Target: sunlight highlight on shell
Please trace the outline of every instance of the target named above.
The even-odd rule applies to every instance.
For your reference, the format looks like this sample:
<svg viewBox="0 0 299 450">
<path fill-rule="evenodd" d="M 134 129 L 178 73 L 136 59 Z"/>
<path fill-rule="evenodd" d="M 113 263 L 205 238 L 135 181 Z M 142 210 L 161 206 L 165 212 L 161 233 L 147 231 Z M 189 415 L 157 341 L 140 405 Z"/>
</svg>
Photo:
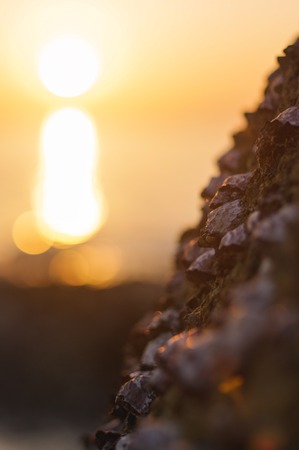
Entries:
<svg viewBox="0 0 299 450">
<path fill-rule="evenodd" d="M 97 160 L 97 144 L 96 133 L 92 122 L 86 114 L 76 108 L 64 108 L 51 115 L 46 122 L 42 132 L 41 147 L 41 164 L 37 188 L 34 197 L 34 205 L 40 216 L 39 226 L 41 234 L 57 244 L 73 245 L 85 241 L 99 229 L 105 219 L 106 213 L 105 202 L 96 184 Z"/>
</svg>

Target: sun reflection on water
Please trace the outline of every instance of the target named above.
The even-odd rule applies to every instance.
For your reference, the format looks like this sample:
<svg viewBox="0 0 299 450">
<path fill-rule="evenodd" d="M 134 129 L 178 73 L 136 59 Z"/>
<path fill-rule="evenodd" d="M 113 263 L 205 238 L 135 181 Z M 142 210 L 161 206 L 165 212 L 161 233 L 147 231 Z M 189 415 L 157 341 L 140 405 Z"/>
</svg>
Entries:
<svg viewBox="0 0 299 450">
<path fill-rule="evenodd" d="M 72 107 L 65 107 L 54 112 L 46 119 L 41 131 L 39 165 L 35 186 L 32 195 L 32 209 L 18 217 L 13 227 L 13 239 L 16 246 L 21 252 L 31 256 L 29 265 L 27 258 L 19 258 L 17 262 L 21 283 L 32 286 L 43 285 L 48 283 L 65 284 L 76 286 L 87 285 L 97 287 L 109 285 L 117 274 L 121 265 L 121 255 L 118 248 L 111 244 L 95 241 L 85 244 L 103 225 L 107 217 L 107 205 L 98 181 L 99 144 L 95 127 L 91 117 L 80 109 Z M 41 55 L 39 69 L 40 78 L 46 88 L 55 95 L 66 97 L 78 96 L 90 88 L 98 74 L 99 63 L 89 44 L 80 38 L 60 38 L 50 42 Z"/>
<path fill-rule="evenodd" d="M 34 194 L 34 204 L 41 220 L 39 222 L 39 227 L 43 236 L 58 244 L 72 245 L 85 241 L 98 230 L 105 220 L 106 210 L 104 200 L 96 184 L 97 150 L 98 150 L 96 134 L 92 121 L 86 114 L 76 108 L 65 108 L 56 112 L 48 118 L 42 132 L 41 147 L 41 161 L 37 187 Z"/>
</svg>

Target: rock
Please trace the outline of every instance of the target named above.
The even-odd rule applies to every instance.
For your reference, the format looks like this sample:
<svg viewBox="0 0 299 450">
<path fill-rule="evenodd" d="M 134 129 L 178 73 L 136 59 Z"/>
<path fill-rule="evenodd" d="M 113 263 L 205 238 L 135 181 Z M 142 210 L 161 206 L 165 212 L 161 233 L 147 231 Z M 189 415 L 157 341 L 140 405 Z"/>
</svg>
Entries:
<svg viewBox="0 0 299 450">
<path fill-rule="evenodd" d="M 170 305 L 174 308 L 180 308 L 185 301 L 185 295 L 188 288 L 186 278 L 186 273 L 182 270 L 177 270 L 172 276 L 166 285 L 163 305 L 166 309 Z"/>
<path fill-rule="evenodd" d="M 132 441 L 131 435 L 125 435 L 120 438 L 116 445 L 115 450 L 130 450 L 131 441 Z"/>
<path fill-rule="evenodd" d="M 192 252 L 196 252 L 196 248 L 198 248 L 197 242 L 198 230 L 196 229 L 189 229 L 180 237 L 176 253 L 175 258 L 176 265 L 178 269 L 184 268 L 186 264 L 185 258 L 187 257 L 187 259 L 192 257 Z M 187 255 L 185 254 L 188 253 Z"/>
<path fill-rule="evenodd" d="M 99 449 L 111 450 L 115 450 L 115 446 L 121 435 L 122 434 L 111 431 L 106 431 L 99 430 L 96 434 L 95 440 L 97 445 Z"/>
<path fill-rule="evenodd" d="M 209 213 L 207 220 L 206 225 L 203 231 L 203 234 L 205 241 L 210 242 L 216 241 L 223 237 L 223 235 L 240 224 L 244 220 L 245 214 L 245 210 L 240 200 L 234 200 L 223 205 L 215 209 Z"/>
<path fill-rule="evenodd" d="M 154 316 L 148 327 L 148 332 L 150 336 L 154 336 L 157 334 L 162 333 L 166 331 L 170 331 L 174 334 L 179 331 L 180 323 L 180 314 L 176 309 L 172 308 L 168 308 L 168 309 L 162 312 L 161 311 L 157 311 Z"/>
<path fill-rule="evenodd" d="M 114 450 L 117 442 L 120 438 L 121 434 L 119 430 L 120 426 L 121 423 L 119 419 L 115 419 L 106 424 L 100 429 L 96 432 L 95 437 L 95 442 L 97 445 L 99 449 L 108 450 Z"/>
<path fill-rule="evenodd" d="M 215 277 L 217 273 L 216 269 L 214 265 L 215 255 L 215 249 L 211 248 L 207 248 L 205 252 L 198 257 L 190 266 L 187 270 L 187 275 L 189 279 L 195 282 L 208 281 Z"/>
<path fill-rule="evenodd" d="M 268 85 L 265 91 L 265 97 L 260 106 L 259 105 L 259 109 L 266 109 L 271 111 L 275 111 L 279 103 L 279 102 L 281 95 L 281 90 L 283 83 L 283 77 L 281 72 L 279 68 L 276 71 L 272 73 L 268 79 L 269 84 Z"/>
<path fill-rule="evenodd" d="M 192 337 L 197 333 L 197 329 L 192 329 L 187 332 L 183 332 L 179 334 L 174 336 L 170 339 L 168 341 L 163 347 L 161 347 L 157 353 L 157 360 L 160 366 L 168 371 L 172 371 L 176 364 L 176 356 L 180 349 L 185 348 L 188 341 Z"/>
<path fill-rule="evenodd" d="M 222 191 L 228 190 L 229 191 L 239 191 L 243 193 L 246 189 L 253 175 L 250 171 L 247 173 L 239 174 L 230 176 L 225 179 L 219 190 Z"/>
<path fill-rule="evenodd" d="M 181 384 L 186 391 L 196 393 L 200 393 L 214 385 L 218 384 L 222 379 L 227 377 L 234 373 L 239 366 L 239 355 L 235 353 L 235 349 L 231 339 L 226 338 L 223 332 L 215 333 L 212 330 L 208 330 L 203 333 L 194 333 L 190 336 L 182 334 L 176 341 L 170 340 L 168 344 L 160 349 L 158 359 L 161 366 L 174 377 L 177 383 Z"/>
<path fill-rule="evenodd" d="M 230 298 L 233 308 L 237 308 L 243 311 L 250 311 L 261 312 L 270 307 L 275 301 L 277 297 L 276 293 L 276 289 L 275 285 L 269 276 L 265 275 L 257 275 L 256 277 L 246 283 L 237 286 L 230 290 Z"/>
<path fill-rule="evenodd" d="M 156 395 L 150 383 L 150 374 L 146 373 L 138 375 L 127 382 L 121 387 L 116 397 L 115 404 L 132 414 L 138 416 L 148 415 L 151 405 L 156 396 Z"/>
<path fill-rule="evenodd" d="M 253 175 L 250 171 L 249 173 L 234 175 L 227 178 L 225 180 L 210 202 L 209 206 L 212 210 L 230 201 L 238 199 L 242 197 Z"/>
<path fill-rule="evenodd" d="M 221 240 L 219 247 L 219 250 L 237 250 L 245 248 L 248 242 L 248 235 L 245 224 L 241 224 L 241 225 L 234 229 L 226 233 Z"/>
<path fill-rule="evenodd" d="M 207 187 L 201 192 L 201 196 L 205 199 L 206 199 L 210 200 L 215 194 L 229 174 L 228 173 L 224 173 L 220 175 L 221 176 L 211 178 L 209 183 Z"/>
<path fill-rule="evenodd" d="M 260 219 L 260 212 L 258 211 L 253 211 L 248 217 L 246 223 L 246 228 L 250 234 L 253 231 L 257 225 Z"/>
<path fill-rule="evenodd" d="M 235 147 L 243 148 L 244 146 L 246 149 L 248 142 L 248 135 L 247 130 L 243 130 L 236 133 L 234 133 L 232 137 L 234 142 Z"/>
<path fill-rule="evenodd" d="M 278 213 L 273 214 L 257 223 L 252 233 L 253 238 L 257 240 L 262 243 L 276 243 L 283 242 L 286 238 L 288 232 L 287 225 L 296 222 L 299 218 L 299 209 L 292 205 L 286 205 L 277 212 Z"/>
<path fill-rule="evenodd" d="M 295 127 L 299 127 L 299 107 L 293 106 L 280 113 L 272 122 L 273 122 L 277 121 L 283 125 L 288 124 Z"/>
<path fill-rule="evenodd" d="M 152 372 L 152 374 L 150 382 L 155 391 L 156 392 L 163 395 L 169 388 L 172 383 L 171 379 L 164 370 L 162 370 L 159 368 L 155 368 Z"/>
<path fill-rule="evenodd" d="M 205 253 L 206 249 L 205 248 L 201 248 L 198 243 L 198 239 L 196 238 L 187 243 L 184 248 L 182 253 L 181 260 L 182 265 L 186 268 L 190 266 L 196 259 L 204 253 Z"/>
<path fill-rule="evenodd" d="M 274 321 L 265 314 L 265 309 L 251 307 L 248 301 L 246 314 L 242 313 L 237 313 L 232 309 L 226 320 L 224 326 L 216 330 L 208 329 L 203 332 L 197 332 L 193 329 L 191 334 L 183 333 L 171 339 L 157 352 L 157 359 L 160 366 L 176 380 L 186 391 L 201 394 L 217 385 L 223 381 L 239 372 L 248 354 L 261 338 L 272 335 L 275 331 Z M 265 287 L 269 293 L 268 286 L 264 285 L 261 290 L 255 290 L 255 294 L 262 295 Z"/>
<path fill-rule="evenodd" d="M 129 450 L 136 450 L 191 450 L 263 449 L 267 447 L 279 450 L 298 448 L 299 360 L 299 291 L 298 284 L 299 262 L 299 108 L 299 38 L 293 46 L 286 49 L 284 58 L 279 58 L 279 67 L 269 78 L 264 99 L 254 112 L 245 114 L 247 127 L 233 136 L 234 146 L 218 160 L 221 175 L 212 178 L 202 193 L 204 201 L 201 207 L 202 215 L 197 225 L 182 234 L 176 255 L 176 270 L 166 288 L 164 302 L 143 330 L 147 345 L 139 361 L 139 368 L 152 370 L 133 372 L 130 379 L 121 388 L 116 398 L 123 427 L 109 431 L 121 433 L 117 445 L 121 443 L 125 434 L 129 433 Z M 131 419 L 149 414 L 150 420 Z"/>
<path fill-rule="evenodd" d="M 274 177 L 278 170 L 282 160 L 288 157 L 294 160 L 296 159 L 296 153 L 297 141 L 299 137 L 298 114 L 298 107 L 290 107 L 285 110 L 270 122 L 266 123 L 259 136 L 256 142 L 255 148 L 255 152 L 259 168 L 263 168 L 266 172 L 272 171 L 272 177 Z M 279 169 L 283 171 L 283 166 Z"/>
<path fill-rule="evenodd" d="M 167 340 L 171 337 L 171 332 L 166 332 L 168 333 L 163 333 L 154 339 L 150 341 L 149 342 L 146 347 L 142 355 L 141 360 L 141 365 L 142 369 L 151 369 L 155 367 L 156 366 L 155 359 L 156 353 L 158 349 L 159 348 L 165 344 Z"/>
<path fill-rule="evenodd" d="M 218 163 L 221 173 L 238 174 L 238 173 L 247 172 L 247 160 L 248 154 L 240 149 L 236 148 L 232 148 L 220 158 L 218 159 Z"/>
<path fill-rule="evenodd" d="M 180 436 L 178 431 L 176 427 L 172 424 L 165 421 L 151 420 L 142 423 L 140 428 L 137 433 L 132 436 L 132 442 L 130 450 L 156 450 L 160 449 L 167 450 L 172 450 L 174 445 L 178 440 Z"/>
</svg>

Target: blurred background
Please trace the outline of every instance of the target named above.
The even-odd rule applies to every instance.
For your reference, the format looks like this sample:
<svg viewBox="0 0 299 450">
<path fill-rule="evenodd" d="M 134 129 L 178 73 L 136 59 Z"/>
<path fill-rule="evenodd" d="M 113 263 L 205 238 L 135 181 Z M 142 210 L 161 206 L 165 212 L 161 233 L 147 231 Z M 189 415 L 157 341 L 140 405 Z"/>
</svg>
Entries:
<svg viewBox="0 0 299 450">
<path fill-rule="evenodd" d="M 230 134 L 243 126 L 242 112 L 254 109 L 264 89 L 267 75 L 276 67 L 275 57 L 299 35 L 299 5 L 297 1 L 255 0 L 248 1 L 226 0 L 58 0 L 2 0 L 0 4 L 0 149 L 0 275 L 3 280 L 0 289 L 1 374 L 0 379 L 2 449 L 78 448 L 77 437 L 84 428 L 94 429 L 109 396 L 108 392 L 119 367 L 121 345 L 132 323 L 158 299 L 160 289 L 170 270 L 175 241 L 181 230 L 198 221 L 198 194 L 215 171 L 215 160 L 230 144 Z M 71 63 L 71 71 L 67 73 L 66 62 Z M 109 355 L 100 349 L 109 347 Z M 16 429 L 22 434 L 19 443 Z"/>
</svg>

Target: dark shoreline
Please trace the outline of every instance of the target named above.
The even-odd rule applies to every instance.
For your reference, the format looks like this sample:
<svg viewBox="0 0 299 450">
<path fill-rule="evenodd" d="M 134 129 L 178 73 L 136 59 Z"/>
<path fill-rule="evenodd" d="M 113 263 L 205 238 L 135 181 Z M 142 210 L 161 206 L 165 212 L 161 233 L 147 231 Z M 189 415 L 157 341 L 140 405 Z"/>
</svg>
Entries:
<svg viewBox="0 0 299 450">
<path fill-rule="evenodd" d="M 88 426 L 87 431 L 97 424 L 101 414 L 107 406 L 113 387 L 118 384 L 122 353 L 122 346 L 132 325 L 158 300 L 161 290 L 159 286 L 142 282 L 124 284 L 112 288 L 99 290 L 84 288 L 50 286 L 46 288 L 20 288 L 4 283 L 0 283 L 0 362 L 1 366 L 0 377 L 0 425 L 12 433 L 29 432 L 62 426 Z"/>
</svg>

